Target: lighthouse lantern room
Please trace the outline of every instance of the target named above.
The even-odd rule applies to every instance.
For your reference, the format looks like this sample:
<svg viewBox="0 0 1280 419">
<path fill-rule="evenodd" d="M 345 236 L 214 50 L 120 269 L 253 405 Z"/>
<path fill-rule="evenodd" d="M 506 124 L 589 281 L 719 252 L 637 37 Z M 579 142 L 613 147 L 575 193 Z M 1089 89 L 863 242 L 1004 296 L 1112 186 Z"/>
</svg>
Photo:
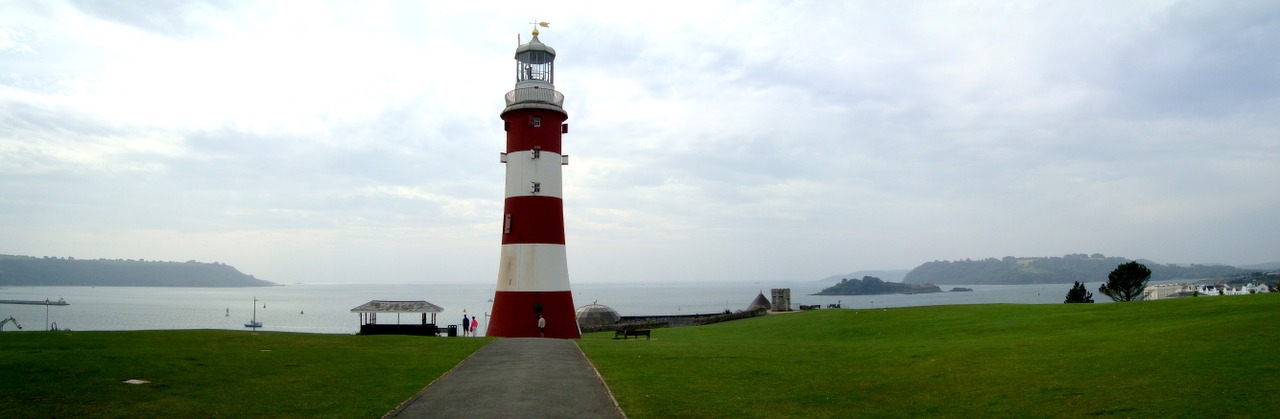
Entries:
<svg viewBox="0 0 1280 419">
<path fill-rule="evenodd" d="M 517 73 L 515 89 L 506 94 L 505 107 L 500 116 L 506 133 L 506 149 L 500 161 L 506 165 L 506 176 L 500 262 L 491 318 L 487 331 L 487 336 L 580 338 L 568 277 L 565 243 L 561 168 L 568 162 L 561 149 L 561 137 L 567 130 L 567 114 L 563 108 L 563 95 L 553 89 L 555 50 L 540 42 L 536 28 L 529 42 L 518 46 L 515 55 Z"/>
<path fill-rule="evenodd" d="M 531 87 L 530 84 L 545 84 L 549 86 L 553 84 L 554 61 L 555 53 L 554 49 L 538 41 L 536 34 L 530 43 L 519 45 L 515 57 L 517 61 L 517 87 Z"/>
</svg>

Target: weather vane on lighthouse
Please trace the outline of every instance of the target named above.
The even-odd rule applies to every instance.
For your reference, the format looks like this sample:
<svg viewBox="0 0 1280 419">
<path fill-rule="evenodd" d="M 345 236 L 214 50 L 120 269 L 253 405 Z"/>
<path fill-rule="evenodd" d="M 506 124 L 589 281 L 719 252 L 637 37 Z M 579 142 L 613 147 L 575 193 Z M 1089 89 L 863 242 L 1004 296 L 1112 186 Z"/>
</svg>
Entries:
<svg viewBox="0 0 1280 419">
<path fill-rule="evenodd" d="M 550 23 L 534 20 L 531 41 L 517 45 L 516 54 L 516 87 L 505 95 L 505 107 L 500 115 L 506 135 L 506 148 L 500 159 L 506 166 L 506 175 L 500 262 L 491 320 L 487 330 L 488 336 L 580 338 L 569 283 L 565 243 L 561 166 L 568 164 L 568 156 L 562 153 L 561 138 L 568 131 L 567 112 L 562 108 L 564 97 L 554 89 L 554 70 L 555 50 L 539 41 L 538 27 L 548 28 Z"/>
</svg>

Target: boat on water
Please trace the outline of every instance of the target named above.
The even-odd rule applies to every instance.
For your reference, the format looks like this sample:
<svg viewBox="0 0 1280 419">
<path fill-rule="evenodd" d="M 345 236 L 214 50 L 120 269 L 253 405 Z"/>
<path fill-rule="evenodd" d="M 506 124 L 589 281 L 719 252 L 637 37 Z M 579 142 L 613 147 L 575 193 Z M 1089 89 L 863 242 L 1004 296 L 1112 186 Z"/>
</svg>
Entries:
<svg viewBox="0 0 1280 419">
<path fill-rule="evenodd" d="M 257 301 L 255 296 L 253 303 L 253 315 L 252 320 L 244 325 L 245 327 L 254 328 L 259 328 L 263 326 L 261 322 L 256 320 L 256 311 Z"/>
</svg>

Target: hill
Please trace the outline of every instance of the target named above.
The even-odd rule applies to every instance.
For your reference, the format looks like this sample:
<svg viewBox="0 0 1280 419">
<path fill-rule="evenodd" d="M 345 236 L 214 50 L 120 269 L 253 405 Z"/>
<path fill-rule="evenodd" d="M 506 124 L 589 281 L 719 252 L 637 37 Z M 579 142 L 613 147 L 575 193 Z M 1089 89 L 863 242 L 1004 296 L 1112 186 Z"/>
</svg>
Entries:
<svg viewBox="0 0 1280 419">
<path fill-rule="evenodd" d="M 156 287 L 250 287 L 273 286 L 277 284 L 247 275 L 228 265 L 219 263 L 183 262 L 163 262 L 135 260 L 79 260 L 72 258 L 65 258 L 0 255 L 0 285 L 15 286 L 133 286 Z"/>
<path fill-rule="evenodd" d="M 1280 270 L 1280 262 L 1273 262 L 1269 263 L 1266 263 L 1250 265 L 1244 265 L 1236 266 L 1242 269 L 1257 271 L 1273 271 Z"/>
<path fill-rule="evenodd" d="M 1082 282 L 1105 282 L 1108 274 L 1119 265 L 1133 260 L 1122 257 L 1108 257 L 1096 253 L 1091 255 L 1073 254 L 1060 257 L 1016 257 L 1008 256 L 1001 259 L 989 258 L 984 260 L 942 261 L 927 262 L 907 273 L 902 282 L 917 284 L 1042 284 Z M 1146 260 L 1138 260 L 1152 271 L 1152 281 L 1174 280 L 1227 279 L 1252 272 L 1226 265 L 1192 265 L 1160 264 Z"/>
<path fill-rule="evenodd" d="M 876 277 L 888 282 L 901 282 L 910 269 L 898 269 L 896 270 L 862 270 L 842 275 L 835 275 L 824 278 L 817 282 L 838 282 L 844 279 L 851 278 L 859 278 L 867 276 Z"/>
</svg>

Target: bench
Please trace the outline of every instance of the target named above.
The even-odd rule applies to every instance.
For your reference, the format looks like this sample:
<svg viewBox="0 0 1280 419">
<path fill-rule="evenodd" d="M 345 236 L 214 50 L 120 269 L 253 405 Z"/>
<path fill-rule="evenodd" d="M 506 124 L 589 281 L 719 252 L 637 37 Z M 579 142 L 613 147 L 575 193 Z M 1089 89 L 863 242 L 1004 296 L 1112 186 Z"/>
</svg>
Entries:
<svg viewBox="0 0 1280 419">
<path fill-rule="evenodd" d="M 646 340 L 651 340 L 651 331 L 648 329 L 616 329 L 614 339 L 618 339 L 620 337 L 625 340 L 628 338 L 633 336 L 637 338 L 642 335 L 646 337 Z"/>
</svg>

